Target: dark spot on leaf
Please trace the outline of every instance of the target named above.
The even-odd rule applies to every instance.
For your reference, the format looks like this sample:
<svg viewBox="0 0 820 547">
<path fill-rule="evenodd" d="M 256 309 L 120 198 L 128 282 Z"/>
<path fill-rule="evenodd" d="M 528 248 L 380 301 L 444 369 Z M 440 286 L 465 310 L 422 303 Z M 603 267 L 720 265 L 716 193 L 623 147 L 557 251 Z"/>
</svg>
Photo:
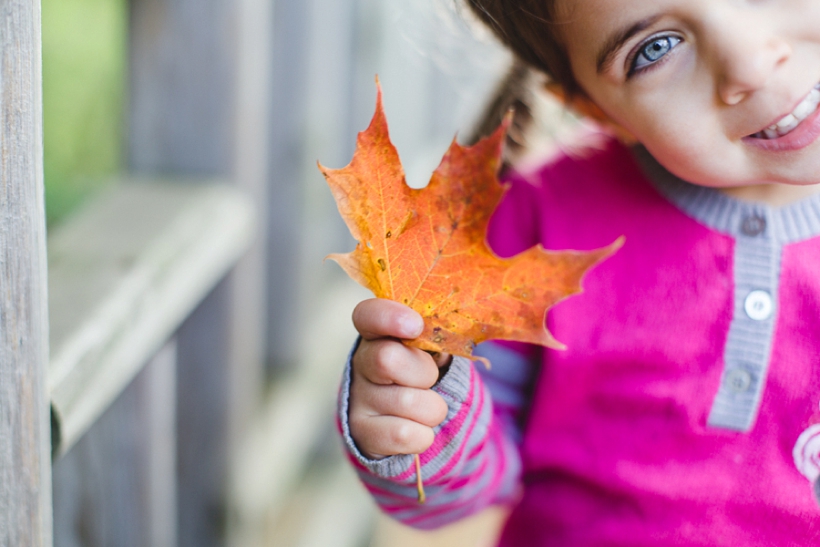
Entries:
<svg viewBox="0 0 820 547">
<path fill-rule="evenodd" d="M 386 238 L 388 239 L 392 237 L 392 232 L 390 231 L 389 230 L 386 234 Z"/>
<path fill-rule="evenodd" d="M 386 264 L 384 260 L 384 259 L 379 258 L 377 262 L 382 272 L 386 270 Z"/>
<path fill-rule="evenodd" d="M 441 327 L 435 327 L 433 330 L 434 333 L 437 334 L 441 332 Z"/>
</svg>

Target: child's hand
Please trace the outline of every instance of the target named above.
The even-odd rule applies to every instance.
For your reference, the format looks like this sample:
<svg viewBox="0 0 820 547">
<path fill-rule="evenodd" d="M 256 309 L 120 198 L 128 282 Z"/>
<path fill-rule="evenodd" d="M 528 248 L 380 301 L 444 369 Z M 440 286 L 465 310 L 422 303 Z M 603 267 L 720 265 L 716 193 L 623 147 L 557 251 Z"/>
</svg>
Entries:
<svg viewBox="0 0 820 547">
<path fill-rule="evenodd" d="M 351 435 L 362 453 L 368 458 L 377 459 L 396 454 L 418 454 L 427 449 L 434 440 L 433 428 L 445 419 L 449 407 L 441 396 L 430 389 L 439 378 L 439 366 L 431 355 L 419 349 L 405 346 L 398 339 L 413 339 L 422 332 L 423 324 L 420 315 L 408 307 L 393 301 L 382 299 L 370 299 L 360 303 L 353 312 L 353 323 L 363 339 L 354 355 L 350 397 L 349 418 Z M 443 365 L 449 359 L 440 357 L 439 362 Z"/>
</svg>

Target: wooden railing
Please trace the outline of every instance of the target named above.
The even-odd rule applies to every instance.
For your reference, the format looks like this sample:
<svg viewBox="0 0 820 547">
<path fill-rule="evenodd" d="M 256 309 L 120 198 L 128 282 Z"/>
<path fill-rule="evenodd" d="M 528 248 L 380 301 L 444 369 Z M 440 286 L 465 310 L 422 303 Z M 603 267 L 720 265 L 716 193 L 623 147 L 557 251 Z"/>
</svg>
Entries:
<svg viewBox="0 0 820 547">
<path fill-rule="evenodd" d="M 53 233 L 48 242 L 49 316 L 51 332 L 51 356 L 47 373 L 52 412 L 52 450 L 57 457 L 65 454 L 114 401 L 151 357 L 169 340 L 179 326 L 247 250 L 253 235 L 253 206 L 247 197 L 230 186 L 195 182 L 126 181 L 119 184 Z"/>
<path fill-rule="evenodd" d="M 52 450 L 54 454 L 54 532 L 56 545 L 136 545 L 171 546 L 178 544 L 177 502 L 178 498 L 177 464 L 178 430 L 186 425 L 178 419 L 177 345 L 174 336 L 181 324 L 235 264 L 252 242 L 254 208 L 246 196 L 230 186 L 201 181 L 122 181 L 59 228 L 48 239 L 51 348 L 48 381 L 52 414 Z"/>
</svg>

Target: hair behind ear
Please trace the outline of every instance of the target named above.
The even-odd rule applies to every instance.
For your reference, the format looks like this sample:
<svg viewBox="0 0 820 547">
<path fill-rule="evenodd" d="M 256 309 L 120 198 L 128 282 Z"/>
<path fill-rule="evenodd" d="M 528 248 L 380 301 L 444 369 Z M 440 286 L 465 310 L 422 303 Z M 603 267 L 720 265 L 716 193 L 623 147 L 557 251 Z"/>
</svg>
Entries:
<svg viewBox="0 0 820 547">
<path fill-rule="evenodd" d="M 551 94 L 556 97 L 567 107 L 582 117 L 593 121 L 603 129 L 617 138 L 622 142 L 626 144 L 633 144 L 637 142 L 633 134 L 621 125 L 610 117 L 595 103 L 583 92 L 575 93 L 569 98 L 562 86 L 549 82 L 544 87 Z"/>
</svg>

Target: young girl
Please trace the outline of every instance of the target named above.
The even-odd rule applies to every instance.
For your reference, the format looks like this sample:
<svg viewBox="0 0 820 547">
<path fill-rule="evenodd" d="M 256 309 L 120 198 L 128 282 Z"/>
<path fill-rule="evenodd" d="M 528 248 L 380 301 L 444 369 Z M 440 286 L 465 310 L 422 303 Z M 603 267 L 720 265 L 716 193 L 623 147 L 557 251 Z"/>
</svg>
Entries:
<svg viewBox="0 0 820 547">
<path fill-rule="evenodd" d="M 547 73 L 569 103 L 634 137 L 635 146 L 613 139 L 584 153 L 558 157 L 529 176 L 511 175 L 510 189 L 492 221 L 489 244 L 504 257 L 541 242 L 548 249 L 595 249 L 626 235 L 624 247 L 584 277 L 585 292 L 560 303 L 548 315 L 549 330 L 569 348 L 559 352 L 515 344 L 484 344 L 478 350 L 494 364 L 489 372 L 461 358 L 438 359 L 397 342 L 421 333 L 419 315 L 394 301 L 368 300 L 356 307 L 353 320 L 361 336 L 346 373 L 340 401 L 340 420 L 352 461 L 382 509 L 409 525 L 426 528 L 450 522 L 496 502 L 514 505 L 501 539 L 502 546 L 820 546 L 820 507 L 817 502 L 820 467 L 820 59 L 820 3 L 816 0 L 469 0 L 476 12 L 523 60 Z M 420 452 L 428 503 L 417 503 L 413 455 Z"/>
</svg>

